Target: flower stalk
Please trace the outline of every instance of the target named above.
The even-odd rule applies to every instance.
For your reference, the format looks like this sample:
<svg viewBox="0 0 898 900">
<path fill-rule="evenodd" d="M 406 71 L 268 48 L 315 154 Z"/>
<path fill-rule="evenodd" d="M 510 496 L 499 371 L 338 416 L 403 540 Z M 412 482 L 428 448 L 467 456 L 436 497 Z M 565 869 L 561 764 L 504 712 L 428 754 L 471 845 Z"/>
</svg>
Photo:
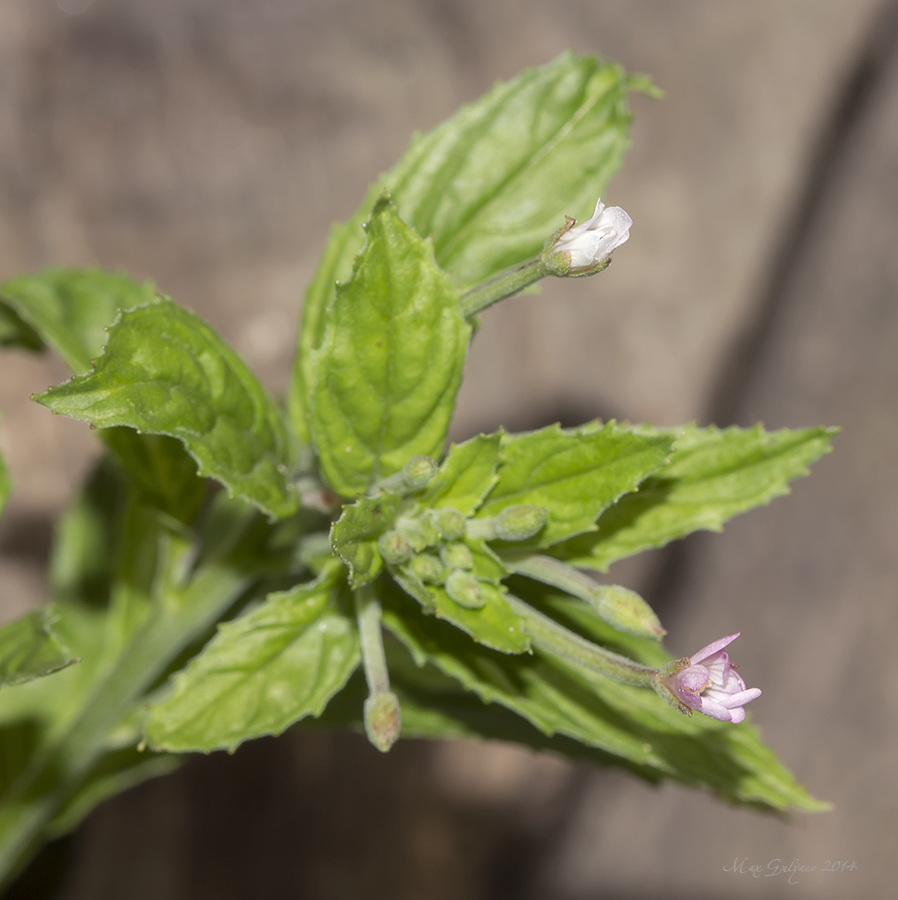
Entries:
<svg viewBox="0 0 898 900">
<path fill-rule="evenodd" d="M 577 665 L 622 683 L 652 688 L 658 675 L 658 671 L 594 644 L 562 626 L 549 617 L 535 610 L 523 601 L 511 594 L 506 593 L 505 597 L 522 620 L 525 630 L 538 648 L 566 659 Z"/>
<path fill-rule="evenodd" d="M 606 207 L 599 198 L 593 216 L 579 226 L 574 218 L 566 217 L 565 225 L 548 238 L 539 257 L 504 271 L 461 295 L 461 311 L 466 319 L 470 319 L 496 303 L 520 292 L 548 275 L 563 277 L 577 277 L 595 274 L 605 269 L 610 264 L 612 251 L 627 241 L 632 221 L 627 213 L 620 207 Z"/>
<path fill-rule="evenodd" d="M 654 611 L 637 593 L 616 585 L 600 585 L 583 572 L 555 558 L 538 554 L 516 557 L 512 554 L 503 555 L 503 562 L 511 571 L 560 590 L 589 604 L 603 620 L 619 631 L 659 641 L 666 633 Z"/>
<path fill-rule="evenodd" d="M 364 718 L 366 733 L 370 742 L 381 752 L 387 752 L 399 736 L 401 728 L 401 712 L 398 699 L 391 689 L 383 642 L 381 626 L 382 608 L 373 585 L 366 583 L 353 591 L 364 670 L 369 691 L 369 695 L 364 704 Z"/>
</svg>

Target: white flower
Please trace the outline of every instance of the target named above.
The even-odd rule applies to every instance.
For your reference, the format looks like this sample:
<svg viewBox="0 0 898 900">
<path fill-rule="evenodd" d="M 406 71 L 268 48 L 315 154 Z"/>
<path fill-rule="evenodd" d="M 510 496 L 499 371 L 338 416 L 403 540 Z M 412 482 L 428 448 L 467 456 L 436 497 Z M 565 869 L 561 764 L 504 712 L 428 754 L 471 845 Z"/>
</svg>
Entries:
<svg viewBox="0 0 898 900">
<path fill-rule="evenodd" d="M 570 269 L 566 274 L 574 275 L 586 273 L 609 258 L 613 251 L 628 240 L 632 219 L 621 207 L 606 207 L 599 197 L 593 217 L 579 225 L 573 224 L 573 220 L 568 220 L 572 225 L 561 233 L 550 250 L 551 254 L 568 253 Z"/>
</svg>

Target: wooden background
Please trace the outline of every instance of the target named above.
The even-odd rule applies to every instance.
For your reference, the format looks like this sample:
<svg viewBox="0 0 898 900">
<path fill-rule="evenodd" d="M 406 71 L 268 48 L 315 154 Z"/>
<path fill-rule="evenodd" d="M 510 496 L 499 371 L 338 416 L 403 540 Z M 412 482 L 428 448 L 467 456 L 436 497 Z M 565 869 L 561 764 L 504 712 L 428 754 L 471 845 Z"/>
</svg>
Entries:
<svg viewBox="0 0 898 900">
<path fill-rule="evenodd" d="M 474 344 L 454 436 L 505 425 L 516 428 L 613 416 L 635 421 L 844 426 L 835 450 L 787 497 L 735 521 L 723 535 L 702 535 L 613 572 L 661 610 L 672 650 L 687 654 L 722 634 L 743 630 L 736 657 L 748 682 L 765 690 L 751 710 L 769 742 L 835 812 L 790 823 L 718 806 L 709 797 L 672 786 L 657 791 L 621 776 L 498 745 L 403 743 L 384 759 L 357 737 L 298 733 L 191 762 L 175 776 L 137 788 L 95 812 L 78 834 L 46 855 L 18 896 L 82 900 L 297 898 L 400 900 L 645 898 L 891 896 L 898 806 L 894 761 L 898 724 L 895 654 L 898 515 L 898 4 L 892 0 L 677 0 L 92 0 L 3 0 L 0 10 L 0 279 L 52 264 L 101 264 L 147 278 L 212 321 L 274 390 L 284 390 L 303 290 L 332 220 L 350 215 L 372 177 L 399 156 L 414 128 L 428 128 L 499 80 L 572 49 L 603 54 L 655 77 L 667 99 L 634 98 L 633 151 L 605 197 L 633 215 L 632 238 L 605 274 L 513 300 L 490 312 Z M 70 496 L 95 451 L 87 428 L 49 415 L 26 398 L 65 376 L 55 361 L 4 353 L 0 360 L 1 443 L 17 487 L 0 532 L 3 618 L 39 603 L 52 516 Z M 764 866 L 777 859 L 818 866 L 795 885 L 723 871 L 737 859 Z M 854 872 L 821 873 L 827 859 L 855 860 Z"/>
</svg>

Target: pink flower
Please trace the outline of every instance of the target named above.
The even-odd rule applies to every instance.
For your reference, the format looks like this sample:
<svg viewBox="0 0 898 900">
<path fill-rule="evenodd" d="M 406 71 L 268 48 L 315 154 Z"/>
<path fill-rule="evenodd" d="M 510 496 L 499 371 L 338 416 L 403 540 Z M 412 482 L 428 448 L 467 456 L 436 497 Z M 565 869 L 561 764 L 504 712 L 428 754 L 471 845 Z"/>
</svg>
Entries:
<svg viewBox="0 0 898 900">
<path fill-rule="evenodd" d="M 723 648 L 739 637 L 740 632 L 714 641 L 693 655 L 670 664 L 659 672 L 656 687 L 665 699 L 685 713 L 690 714 L 694 710 L 720 721 L 739 723 L 745 718 L 744 706 L 761 695 L 761 690 L 756 688 L 746 689 L 743 679 L 739 676 Z"/>
</svg>

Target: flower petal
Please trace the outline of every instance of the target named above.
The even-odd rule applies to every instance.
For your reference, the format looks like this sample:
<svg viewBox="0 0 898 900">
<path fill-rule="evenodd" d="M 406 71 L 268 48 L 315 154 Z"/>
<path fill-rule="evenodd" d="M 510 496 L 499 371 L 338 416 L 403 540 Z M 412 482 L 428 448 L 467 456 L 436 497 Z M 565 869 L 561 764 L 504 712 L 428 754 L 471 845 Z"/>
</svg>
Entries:
<svg viewBox="0 0 898 900">
<path fill-rule="evenodd" d="M 718 701 L 725 707 L 732 710 L 738 707 L 741 707 L 761 696 L 762 692 L 761 689 L 753 688 L 734 694 L 728 696 L 724 699 Z"/>
<path fill-rule="evenodd" d="M 729 636 L 723 637 L 701 649 L 690 658 L 691 663 L 694 665 L 702 662 L 721 650 L 741 635 L 741 631 Z"/>
</svg>

